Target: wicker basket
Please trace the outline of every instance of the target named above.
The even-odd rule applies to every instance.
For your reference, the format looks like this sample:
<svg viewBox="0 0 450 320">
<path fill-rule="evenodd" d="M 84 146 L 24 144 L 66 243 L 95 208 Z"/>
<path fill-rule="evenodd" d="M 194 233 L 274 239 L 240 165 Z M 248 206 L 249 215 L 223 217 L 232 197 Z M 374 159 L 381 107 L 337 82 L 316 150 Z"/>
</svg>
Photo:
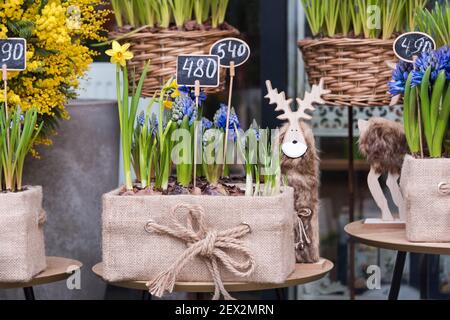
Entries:
<svg viewBox="0 0 450 320">
<path fill-rule="evenodd" d="M 230 26 L 226 29 L 222 30 L 217 29 L 207 30 L 181 31 L 168 29 L 164 29 L 156 31 L 148 29 L 144 29 L 130 35 L 132 29 L 129 27 L 124 27 L 110 33 L 110 38 L 120 38 L 120 40 L 131 44 L 131 50 L 134 54 L 133 60 L 128 63 L 130 82 L 138 81 L 146 62 L 151 58 L 151 64 L 149 73 L 145 81 L 142 93 L 143 96 L 150 97 L 169 79 L 175 75 L 176 71 L 177 56 L 189 54 L 209 54 L 210 47 L 217 41 L 223 38 L 230 37 L 234 37 L 239 35 L 239 31 Z M 225 78 L 226 70 L 222 68 L 220 86 L 217 88 L 209 88 L 207 92 L 215 92 L 222 91 L 225 87 Z"/>
<path fill-rule="evenodd" d="M 326 87 L 332 92 L 324 97 L 328 104 L 340 106 L 357 106 L 364 107 L 389 105 L 390 99 L 387 85 L 393 75 L 386 62 L 397 62 L 393 49 L 393 40 L 365 39 L 337 38 L 323 38 L 321 39 L 307 39 L 299 41 L 299 46 L 303 54 L 307 73 L 311 84 L 319 84 L 320 78 L 324 78 Z"/>
</svg>

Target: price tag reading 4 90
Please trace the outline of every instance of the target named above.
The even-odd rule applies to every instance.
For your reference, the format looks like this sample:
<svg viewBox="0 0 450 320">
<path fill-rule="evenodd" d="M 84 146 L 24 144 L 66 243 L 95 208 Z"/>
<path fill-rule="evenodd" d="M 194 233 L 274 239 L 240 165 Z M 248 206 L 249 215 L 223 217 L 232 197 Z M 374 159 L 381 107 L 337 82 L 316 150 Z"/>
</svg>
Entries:
<svg viewBox="0 0 450 320">
<path fill-rule="evenodd" d="M 177 84 L 192 87 L 194 87 L 197 80 L 201 87 L 219 87 L 219 57 L 214 55 L 184 55 L 178 56 L 177 63 Z"/>
<path fill-rule="evenodd" d="M 6 64 L 7 70 L 14 71 L 21 71 L 26 69 L 26 40 L 21 38 L 11 38 L 7 39 L 0 39 L 0 68 Z"/>
<path fill-rule="evenodd" d="M 409 32 L 399 36 L 395 41 L 393 46 L 394 52 L 398 58 L 406 62 L 414 63 L 414 57 L 419 57 L 422 53 L 432 51 L 430 50 L 435 50 L 436 46 L 434 39 L 430 36 L 424 33 L 418 32 Z"/>
</svg>

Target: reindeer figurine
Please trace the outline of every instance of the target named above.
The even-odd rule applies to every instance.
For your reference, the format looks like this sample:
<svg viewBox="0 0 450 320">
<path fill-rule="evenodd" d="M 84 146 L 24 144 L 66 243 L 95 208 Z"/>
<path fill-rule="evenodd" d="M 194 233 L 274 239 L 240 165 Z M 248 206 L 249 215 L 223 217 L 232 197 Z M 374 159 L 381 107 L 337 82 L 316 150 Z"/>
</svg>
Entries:
<svg viewBox="0 0 450 320">
<path fill-rule="evenodd" d="M 367 121 L 360 119 L 358 125 L 360 132 L 359 147 L 362 155 L 365 156 L 370 165 L 370 171 L 368 175 L 367 181 L 369 189 L 378 207 L 380 208 L 382 215 L 381 221 L 371 219 L 367 221 L 378 223 L 393 222 L 394 218 L 389 208 L 387 200 L 380 185 L 379 179 L 381 175 L 387 174 L 386 184 L 388 187 L 394 203 L 399 209 L 399 222 L 406 222 L 405 209 L 403 205 L 403 197 L 398 183 L 403 161 L 408 149 L 403 127 L 402 124 L 381 118 L 372 118 Z"/>
<path fill-rule="evenodd" d="M 313 118 L 305 111 L 312 111 L 316 108 L 312 105 L 325 103 L 321 96 L 330 92 L 324 89 L 324 84 L 322 79 L 318 85 L 314 85 L 310 93 L 305 93 L 304 100 L 297 99 L 298 111 L 291 110 L 292 99 L 287 99 L 284 92 L 279 93 L 277 89 L 273 89 L 270 81 L 266 81 L 268 94 L 264 97 L 270 99 L 269 104 L 276 104 L 275 110 L 284 112 L 277 119 L 289 121 L 281 129 L 282 149 L 283 153 L 282 162 L 282 172 L 287 178 L 289 185 L 294 188 L 295 202 L 295 207 L 297 214 L 297 224 L 295 229 L 296 243 L 296 258 L 298 263 L 313 263 L 319 261 L 319 229 L 318 212 L 319 162 L 313 133 L 310 127 L 302 120 L 309 120 Z"/>
</svg>

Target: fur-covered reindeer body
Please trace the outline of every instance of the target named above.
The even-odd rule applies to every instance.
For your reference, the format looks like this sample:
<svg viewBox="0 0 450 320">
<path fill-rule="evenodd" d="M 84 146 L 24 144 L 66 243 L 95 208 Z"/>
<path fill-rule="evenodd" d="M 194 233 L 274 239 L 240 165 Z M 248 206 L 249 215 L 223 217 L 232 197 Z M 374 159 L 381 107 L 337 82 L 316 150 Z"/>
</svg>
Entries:
<svg viewBox="0 0 450 320">
<path fill-rule="evenodd" d="M 323 81 L 318 85 L 313 86 L 311 92 L 307 92 L 303 100 L 297 98 L 298 110 L 294 112 L 291 108 L 292 99 L 286 99 L 284 92 L 279 93 L 277 89 L 273 89 L 271 83 L 266 81 L 268 92 L 266 98 L 270 99 L 270 104 L 277 104 L 275 110 L 284 112 L 277 119 L 289 121 L 281 128 L 281 135 L 283 156 L 281 165 L 283 174 L 287 177 L 289 185 L 294 188 L 295 198 L 295 208 L 297 213 L 296 240 L 296 258 L 298 263 L 313 263 L 319 261 L 319 226 L 318 211 L 319 163 L 313 134 L 311 128 L 302 120 L 309 120 L 313 117 L 305 112 L 314 110 L 313 104 L 323 104 L 322 95 L 330 92 L 323 89 Z"/>
<path fill-rule="evenodd" d="M 394 220 L 386 199 L 379 183 L 380 175 L 387 174 L 387 179 L 386 183 L 391 193 L 393 201 L 399 209 L 400 219 L 405 221 L 403 203 L 403 198 L 398 183 L 399 178 L 404 157 L 407 152 L 407 143 L 403 128 L 401 124 L 381 118 L 373 118 L 367 121 L 359 120 L 358 125 L 360 132 L 360 137 L 359 144 L 362 155 L 365 156 L 371 167 L 368 177 L 368 186 L 375 201 L 382 213 L 382 220 L 386 221 L 390 221 Z"/>
<path fill-rule="evenodd" d="M 295 234 L 297 240 L 296 257 L 298 263 L 311 263 L 319 261 L 319 218 L 318 220 L 319 198 L 318 192 L 319 184 L 319 160 L 315 145 L 315 140 L 311 129 L 307 124 L 302 122 L 300 126 L 303 133 L 308 150 L 303 157 L 297 158 L 291 158 L 283 155 L 281 164 L 282 170 L 282 174 L 286 176 L 290 186 L 294 188 L 295 208 L 300 219 L 299 223 L 303 223 L 304 231 L 301 225 L 296 226 Z M 290 125 L 285 124 L 281 130 L 281 139 L 283 139 Z"/>
</svg>

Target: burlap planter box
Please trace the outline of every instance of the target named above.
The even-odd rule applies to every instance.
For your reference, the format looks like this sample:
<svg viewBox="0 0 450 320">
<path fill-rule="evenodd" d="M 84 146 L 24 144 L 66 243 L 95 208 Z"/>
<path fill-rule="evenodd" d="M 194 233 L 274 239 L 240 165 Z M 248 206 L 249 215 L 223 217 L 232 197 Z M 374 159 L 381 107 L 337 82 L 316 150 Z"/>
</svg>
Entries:
<svg viewBox="0 0 450 320">
<path fill-rule="evenodd" d="M 406 156 L 404 162 L 401 177 L 401 188 L 405 203 L 406 219 L 406 235 L 408 240 L 414 242 L 450 242 L 450 159 L 445 158 L 435 159 L 415 159 L 410 156 Z"/>
<path fill-rule="evenodd" d="M 223 281 L 231 281 L 265 283 L 283 283 L 295 268 L 294 240 L 294 208 L 293 189 L 288 187 L 279 195 L 271 197 L 250 197 L 240 196 L 236 197 L 179 195 L 173 196 L 119 196 L 117 190 L 103 196 L 103 277 L 108 281 L 143 280 L 153 280 L 157 275 L 171 267 L 175 260 L 187 250 L 188 246 L 184 242 L 169 236 L 144 230 L 149 219 L 161 225 L 171 226 L 170 213 L 177 204 L 200 205 L 205 213 L 205 222 L 208 227 L 219 231 L 226 230 L 244 224 L 249 225 L 252 231 L 240 239 L 254 256 L 255 266 L 254 272 L 247 278 L 236 277 L 219 263 L 220 272 Z M 177 275 L 176 280 L 194 282 L 211 281 L 211 275 L 202 257 L 195 257 Z M 182 225 L 186 224 L 187 210 L 177 210 L 176 217 Z M 232 250 L 226 253 L 238 259 Z"/>
<path fill-rule="evenodd" d="M 46 268 L 46 261 L 44 239 L 43 227 L 45 220 L 45 213 L 42 207 L 42 189 L 39 185 L 35 187 L 27 187 L 26 191 L 14 193 L 0 193 L 0 282 L 25 282 L 29 281 L 36 275 Z"/>
</svg>

